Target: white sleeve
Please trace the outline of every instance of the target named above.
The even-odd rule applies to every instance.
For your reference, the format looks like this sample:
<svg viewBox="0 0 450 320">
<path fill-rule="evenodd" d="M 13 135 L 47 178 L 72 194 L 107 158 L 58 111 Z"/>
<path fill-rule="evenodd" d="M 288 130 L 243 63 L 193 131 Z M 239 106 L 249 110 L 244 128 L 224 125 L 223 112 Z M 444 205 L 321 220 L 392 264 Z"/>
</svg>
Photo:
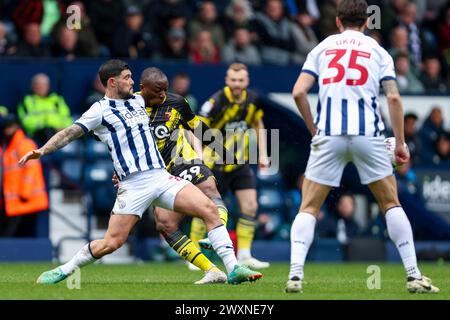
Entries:
<svg viewBox="0 0 450 320">
<path fill-rule="evenodd" d="M 134 94 L 135 99 L 137 99 L 137 101 L 145 107 L 145 102 L 143 96 L 140 94 Z"/>
<path fill-rule="evenodd" d="M 140 94 L 134 94 L 134 97 L 137 101 L 140 107 L 145 111 L 146 111 L 145 101 L 142 95 Z"/>
<path fill-rule="evenodd" d="M 318 78 L 319 73 L 318 62 L 317 60 L 319 51 L 316 46 L 309 54 L 308 53 L 306 60 L 303 65 L 301 73 L 302 72 L 304 72 L 309 74 L 315 77 L 316 78 Z"/>
<path fill-rule="evenodd" d="M 79 125 L 85 132 L 86 133 L 96 128 L 101 124 L 102 120 L 102 112 L 101 105 L 99 102 L 95 102 L 77 121 L 76 119 L 75 124 Z"/>
<path fill-rule="evenodd" d="M 395 80 L 396 78 L 395 70 L 394 65 L 393 59 L 389 54 L 387 51 L 383 50 L 383 52 L 381 56 L 380 69 L 380 82 L 386 80 Z"/>
</svg>

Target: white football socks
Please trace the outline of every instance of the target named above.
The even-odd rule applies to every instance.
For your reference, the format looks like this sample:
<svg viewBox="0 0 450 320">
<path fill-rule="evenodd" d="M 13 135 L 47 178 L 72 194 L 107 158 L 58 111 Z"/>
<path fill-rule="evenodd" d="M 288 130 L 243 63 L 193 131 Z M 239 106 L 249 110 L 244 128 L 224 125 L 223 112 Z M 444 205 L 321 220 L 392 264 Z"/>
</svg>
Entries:
<svg viewBox="0 0 450 320">
<path fill-rule="evenodd" d="M 93 262 L 97 260 L 91 253 L 90 247 L 90 243 L 89 243 L 84 246 L 77 252 L 73 258 L 63 265 L 60 266 L 61 270 L 67 275 L 71 274 L 78 267 L 82 267 Z"/>
<path fill-rule="evenodd" d="M 238 260 L 242 260 L 246 259 L 251 258 L 251 250 L 249 249 L 238 249 L 238 255 L 237 253 L 238 259 Z"/>
<path fill-rule="evenodd" d="M 413 277 L 419 279 L 421 278 L 421 274 L 417 265 L 417 261 L 412 231 L 410 223 L 402 207 L 399 206 L 388 209 L 385 215 L 387 225 L 387 229 L 389 236 L 396 246 L 401 258 L 408 277 Z"/>
<path fill-rule="evenodd" d="M 213 247 L 215 251 L 219 256 L 222 260 L 229 274 L 237 264 L 237 260 L 234 251 L 233 245 L 226 228 L 224 225 L 219 225 L 221 226 L 215 228 L 208 232 L 208 237 L 211 242 Z"/>
<path fill-rule="evenodd" d="M 316 219 L 313 215 L 304 212 L 300 212 L 295 218 L 291 228 L 290 236 L 291 238 L 291 264 L 290 268 L 289 279 L 296 277 L 302 280 L 304 276 L 303 269 L 307 254 L 311 244 L 313 242 Z"/>
</svg>

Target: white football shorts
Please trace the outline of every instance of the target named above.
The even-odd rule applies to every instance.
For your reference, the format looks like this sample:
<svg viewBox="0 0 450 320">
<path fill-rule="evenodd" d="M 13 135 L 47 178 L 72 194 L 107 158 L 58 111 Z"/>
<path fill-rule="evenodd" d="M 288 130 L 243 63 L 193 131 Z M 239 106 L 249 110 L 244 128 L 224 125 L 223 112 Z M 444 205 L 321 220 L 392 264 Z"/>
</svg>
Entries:
<svg viewBox="0 0 450 320">
<path fill-rule="evenodd" d="M 139 216 L 140 218 L 150 205 L 161 207 L 169 210 L 173 210 L 176 195 L 182 188 L 191 183 L 178 177 L 173 176 L 164 169 L 158 169 L 160 168 L 133 173 L 119 182 L 118 190 L 116 200 L 112 212 L 115 214 L 130 214 Z"/>
<path fill-rule="evenodd" d="M 372 137 L 351 135 L 341 136 L 327 136 L 315 135 L 311 142 L 311 150 L 305 174 L 306 178 L 314 182 L 325 185 L 335 187 L 339 187 L 344 169 L 348 162 L 352 162 L 356 167 L 359 174 L 361 183 L 366 185 L 384 178 L 393 174 L 393 168 L 387 151 L 384 144 L 384 136 Z"/>
</svg>

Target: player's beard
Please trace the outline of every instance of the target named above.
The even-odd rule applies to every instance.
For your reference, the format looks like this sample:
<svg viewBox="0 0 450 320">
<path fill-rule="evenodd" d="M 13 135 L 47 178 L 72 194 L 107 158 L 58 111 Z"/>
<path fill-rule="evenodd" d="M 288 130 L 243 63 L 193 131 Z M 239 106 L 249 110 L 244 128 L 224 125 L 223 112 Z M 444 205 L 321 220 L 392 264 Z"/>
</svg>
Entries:
<svg viewBox="0 0 450 320">
<path fill-rule="evenodd" d="M 133 95 L 133 93 L 131 89 L 127 91 L 119 89 L 118 88 L 118 92 L 117 93 L 120 98 L 125 100 L 130 99 Z"/>
</svg>

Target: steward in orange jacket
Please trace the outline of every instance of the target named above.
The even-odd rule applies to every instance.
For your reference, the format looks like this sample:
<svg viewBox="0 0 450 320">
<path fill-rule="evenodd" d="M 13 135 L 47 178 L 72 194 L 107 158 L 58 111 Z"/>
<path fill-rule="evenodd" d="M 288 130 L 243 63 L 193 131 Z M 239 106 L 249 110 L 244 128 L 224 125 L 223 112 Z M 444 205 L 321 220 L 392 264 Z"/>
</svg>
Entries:
<svg viewBox="0 0 450 320">
<path fill-rule="evenodd" d="M 13 217 L 30 214 L 49 209 L 48 195 L 46 189 L 41 162 L 39 161 L 31 161 L 22 167 L 19 167 L 18 163 L 19 159 L 29 151 L 38 148 L 32 139 L 27 137 L 24 132 L 17 123 L 13 115 L 6 115 L 0 119 L 1 139 L 2 145 L 0 151 L 0 173 L 1 185 L 0 202 L 2 210 L 7 217 Z"/>
</svg>

